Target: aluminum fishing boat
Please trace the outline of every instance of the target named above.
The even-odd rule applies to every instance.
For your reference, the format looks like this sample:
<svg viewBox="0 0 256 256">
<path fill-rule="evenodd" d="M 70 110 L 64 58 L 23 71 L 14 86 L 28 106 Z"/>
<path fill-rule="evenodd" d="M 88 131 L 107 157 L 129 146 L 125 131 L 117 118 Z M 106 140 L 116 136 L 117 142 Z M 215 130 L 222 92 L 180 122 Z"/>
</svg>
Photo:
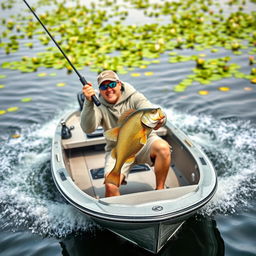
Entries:
<svg viewBox="0 0 256 256">
<path fill-rule="evenodd" d="M 156 191 L 154 169 L 147 165 L 138 165 L 133 168 L 129 176 L 127 185 L 120 186 L 121 195 L 114 197 L 104 197 L 104 153 L 105 139 L 100 128 L 92 134 L 85 134 L 80 127 L 80 111 L 76 110 L 66 115 L 58 124 L 52 142 L 52 174 L 57 188 L 67 201 L 85 214 L 98 224 L 107 229 L 151 252 L 157 253 L 180 228 L 184 222 L 210 200 L 216 191 L 217 183 L 216 173 L 210 161 L 204 152 L 180 130 L 168 122 L 165 127 L 158 130 L 158 134 L 172 146 L 172 159 L 166 183 L 166 189 Z"/>
</svg>

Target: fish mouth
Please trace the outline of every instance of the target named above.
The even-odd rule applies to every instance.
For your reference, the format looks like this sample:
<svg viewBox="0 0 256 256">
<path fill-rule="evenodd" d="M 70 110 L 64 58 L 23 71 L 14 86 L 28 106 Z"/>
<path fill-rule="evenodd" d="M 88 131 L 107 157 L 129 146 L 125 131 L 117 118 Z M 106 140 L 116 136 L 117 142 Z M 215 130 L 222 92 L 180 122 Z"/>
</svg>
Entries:
<svg viewBox="0 0 256 256">
<path fill-rule="evenodd" d="M 162 115 L 162 116 L 154 118 L 145 117 L 144 121 L 143 119 L 142 122 L 142 123 L 148 127 L 154 128 L 159 122 L 165 118 L 166 117 Z"/>
</svg>

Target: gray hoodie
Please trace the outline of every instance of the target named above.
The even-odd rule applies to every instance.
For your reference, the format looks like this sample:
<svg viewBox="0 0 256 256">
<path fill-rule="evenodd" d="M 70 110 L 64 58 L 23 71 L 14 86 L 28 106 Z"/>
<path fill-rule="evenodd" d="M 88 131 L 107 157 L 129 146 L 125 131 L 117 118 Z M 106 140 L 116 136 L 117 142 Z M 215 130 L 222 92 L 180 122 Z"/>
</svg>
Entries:
<svg viewBox="0 0 256 256">
<path fill-rule="evenodd" d="M 118 101 L 114 104 L 111 104 L 105 101 L 103 97 L 99 96 L 99 100 L 101 104 L 98 108 L 93 102 L 85 100 L 83 108 L 81 115 L 81 123 L 80 123 L 82 130 L 86 133 L 91 133 L 95 131 L 98 126 L 102 126 L 105 131 L 118 126 L 118 120 L 122 114 L 126 111 L 130 109 L 134 109 L 136 110 L 142 108 L 146 108 L 153 107 L 152 104 L 148 101 L 144 95 L 135 90 L 133 86 L 123 81 L 123 89 L 122 94 Z M 115 145 L 115 142 L 107 141 L 106 151 L 110 151 Z"/>
</svg>

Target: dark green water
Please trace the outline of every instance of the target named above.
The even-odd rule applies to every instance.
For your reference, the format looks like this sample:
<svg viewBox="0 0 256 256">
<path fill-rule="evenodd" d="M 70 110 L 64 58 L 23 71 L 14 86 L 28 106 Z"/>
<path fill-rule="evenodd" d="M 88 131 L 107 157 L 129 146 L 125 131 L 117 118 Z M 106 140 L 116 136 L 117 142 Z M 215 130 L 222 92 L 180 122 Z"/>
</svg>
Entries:
<svg viewBox="0 0 256 256">
<path fill-rule="evenodd" d="M 0 68 L 0 74 L 7 76 L 0 79 L 0 84 L 5 85 L 0 90 L 0 110 L 18 107 L 15 111 L 8 111 L 0 116 L 0 244 L 0 255 L 151 255 L 105 230 L 102 230 L 66 202 L 58 192 L 51 177 L 50 163 L 51 140 L 56 124 L 62 115 L 78 107 L 75 94 L 82 88 L 75 73 L 69 74 L 64 70 L 41 68 L 32 73 L 23 73 L 19 71 Z M 188 221 L 174 239 L 158 255 L 216 255 L 243 256 L 256 255 L 255 239 L 256 235 L 256 203 L 255 199 L 256 167 L 256 86 L 245 79 L 228 78 L 205 85 L 198 84 L 189 87 L 183 93 L 176 93 L 171 89 L 190 73 L 194 65 L 192 61 L 172 64 L 168 63 L 169 56 L 165 53 L 161 55 L 159 64 L 151 64 L 145 69 L 138 68 L 120 76 L 122 80 L 132 84 L 155 104 L 162 106 L 166 112 L 169 120 L 190 136 L 193 141 L 202 147 L 211 160 L 217 172 L 219 185 L 215 196 L 196 216 Z M 200 51 L 207 56 L 216 58 L 228 55 L 248 73 L 251 68 L 248 64 L 249 49 L 244 49 L 240 55 L 235 55 L 230 51 L 221 49 L 218 53 L 213 53 L 209 50 Z M 18 52 L 8 55 L 0 48 L 0 63 L 16 60 L 25 55 L 32 56 L 37 52 L 43 51 L 44 47 L 35 42 L 34 49 L 28 49 L 24 44 L 32 40 L 25 38 Z M 96 73 L 85 68 L 79 72 L 96 85 Z M 18 12 L 25 6 L 17 1 L 11 12 Z M 181 55 L 193 55 L 195 50 L 176 50 Z M 138 24 L 143 18 L 138 15 L 138 11 L 134 11 L 133 22 Z M 255 5 L 248 2 L 246 11 L 255 10 Z M 209 95 L 198 94 L 198 90 L 207 90 Z M 220 91 L 218 87 L 229 87 L 230 91 Z M 44 78 L 37 75 L 43 72 L 48 73 Z M 21 102 L 25 98 L 31 98 L 30 102 Z M 131 76 L 134 73 L 140 73 L 138 77 Z M 59 83 L 65 83 L 65 86 L 55 86 Z M 7 11 L 0 15 L 11 15 Z M 154 72 L 149 76 L 144 72 Z M 50 73 L 57 73 L 52 77 Z"/>
</svg>

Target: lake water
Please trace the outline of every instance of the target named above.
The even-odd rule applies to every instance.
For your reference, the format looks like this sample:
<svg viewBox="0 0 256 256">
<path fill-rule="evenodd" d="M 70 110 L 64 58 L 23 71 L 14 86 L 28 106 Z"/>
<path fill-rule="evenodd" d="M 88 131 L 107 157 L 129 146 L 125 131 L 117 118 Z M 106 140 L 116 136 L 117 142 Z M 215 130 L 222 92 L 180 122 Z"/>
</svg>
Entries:
<svg viewBox="0 0 256 256">
<path fill-rule="evenodd" d="M 0 180 L 1 184 L 0 195 L 0 255 L 150 255 L 149 253 L 97 226 L 65 201 L 57 190 L 52 179 L 50 168 L 51 140 L 56 125 L 62 115 L 78 107 L 76 95 L 81 89 L 81 85 L 75 73 L 68 74 L 65 70 L 39 68 L 36 72 L 22 73 L 17 70 L 4 69 L 0 67 L 0 102 L 0 110 L 4 110 L 0 116 Z M 187 134 L 196 143 L 202 147 L 212 162 L 218 174 L 218 188 L 215 196 L 197 215 L 188 221 L 174 239 L 165 246 L 159 255 L 210 255 L 247 256 L 256 255 L 256 202 L 255 198 L 256 170 L 256 85 L 245 79 L 228 78 L 213 82 L 208 85 L 196 84 L 179 93 L 173 91 L 174 86 L 191 73 L 194 61 L 169 64 L 169 53 L 164 53 L 159 57 L 160 63 L 141 68 L 137 68 L 125 74 L 120 74 L 121 80 L 131 83 L 154 103 L 163 107 L 167 114 L 169 120 Z M 208 57 L 231 56 L 233 62 L 238 63 L 243 71 L 249 73 L 252 67 L 248 63 L 249 49 L 242 49 L 242 54 L 234 55 L 230 50 L 222 49 L 213 54 L 209 49 L 196 52 L 190 49 L 176 50 L 180 55 L 204 54 Z M 32 50 L 25 46 L 32 39 L 24 39 L 18 52 L 6 55 L 4 49 L 0 48 L 0 62 L 19 60 L 24 55 L 32 56 L 45 48 L 34 39 L 35 46 Z M 19 2 L 14 2 L 13 9 L 5 11 L 1 10 L 1 17 L 6 17 L 23 9 L 24 5 Z M 86 67 L 79 72 L 96 86 L 96 73 Z M 133 22 L 139 24 L 142 18 L 135 12 L 131 15 Z M 256 5 L 248 1 L 246 11 L 256 10 Z M 198 94 L 200 90 L 208 91 L 206 95 Z M 219 88 L 226 87 L 230 90 L 223 91 Z M 39 76 L 43 72 L 46 76 Z"/>
</svg>

